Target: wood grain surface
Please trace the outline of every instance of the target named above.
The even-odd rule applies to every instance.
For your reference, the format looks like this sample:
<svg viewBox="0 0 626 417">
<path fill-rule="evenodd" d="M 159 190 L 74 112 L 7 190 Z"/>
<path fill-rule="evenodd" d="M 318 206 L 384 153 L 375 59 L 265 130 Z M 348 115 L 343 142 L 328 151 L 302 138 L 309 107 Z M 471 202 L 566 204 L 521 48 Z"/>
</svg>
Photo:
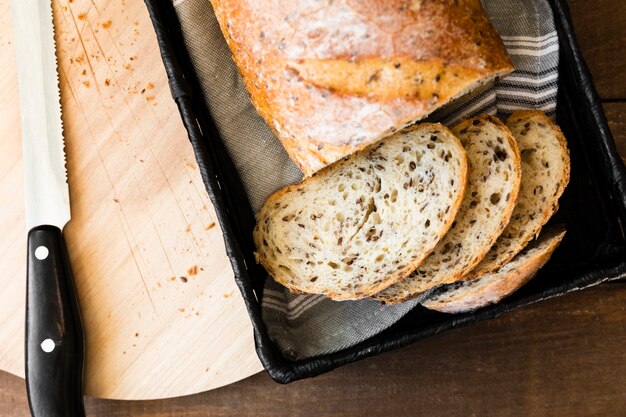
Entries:
<svg viewBox="0 0 626 417">
<path fill-rule="evenodd" d="M 408 347 L 349 365 L 315 378 L 279 386 L 262 373 L 235 384 L 197 395 L 168 400 L 123 402 L 94 399 L 87 399 L 88 415 L 95 417 L 175 417 L 356 416 L 512 416 L 626 416 L 626 393 L 624 389 L 626 366 L 626 284 L 613 283 L 600 286 L 514 311 L 499 318 L 425 339 Z M 23 381 L 3 373 L 0 377 L 0 416 L 28 417 Z"/>
<path fill-rule="evenodd" d="M 142 399 L 171 397 L 194 393 L 231 383 L 258 372 L 262 368 L 255 354 L 250 321 L 235 284 L 216 218 L 198 171 L 189 141 L 170 93 L 147 11 L 141 0 L 53 0 L 72 219 L 64 229 L 84 322 L 86 341 L 85 393 L 104 398 Z M 0 323 L 0 369 L 23 376 L 23 327 L 26 230 L 23 217 L 23 192 L 17 85 L 10 18 L 10 0 L 0 0 L 0 154 L 4 163 L 0 165 L 0 246 Z"/>
<path fill-rule="evenodd" d="M 402 349 L 352 364 L 316 378 L 283 386 L 274 383 L 263 373 L 213 391 L 175 399 L 152 401 L 114 401 L 89 398 L 87 402 L 88 415 L 114 417 L 287 416 L 415 416 L 626 416 L 626 282 L 614 282 L 525 307 L 492 320 L 432 337 Z M 626 45 L 626 4 L 621 0 L 569 0 L 577 35 L 601 96 L 606 100 L 605 110 L 620 153 L 626 160 L 626 65 L 622 51 Z M 22 379 L 0 372 L 0 416 L 28 417 L 25 392 Z M 9 85 L 3 79 L 1 86 Z"/>
<path fill-rule="evenodd" d="M 578 41 L 588 65 L 594 78 L 594 82 L 600 96 L 603 100 L 622 101 L 626 98 L 626 61 L 620 52 L 626 44 L 626 31 L 623 30 L 626 23 L 626 2 L 622 0 L 596 0 L 592 2 L 585 0 L 568 0 Z"/>
</svg>

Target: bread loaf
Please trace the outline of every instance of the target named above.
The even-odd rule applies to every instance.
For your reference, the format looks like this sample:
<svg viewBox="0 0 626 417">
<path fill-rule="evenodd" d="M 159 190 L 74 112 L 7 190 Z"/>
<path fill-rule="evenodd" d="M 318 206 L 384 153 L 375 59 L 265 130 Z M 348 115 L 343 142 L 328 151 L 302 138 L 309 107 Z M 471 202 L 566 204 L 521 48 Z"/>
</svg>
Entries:
<svg viewBox="0 0 626 417">
<path fill-rule="evenodd" d="M 470 281 L 460 281 L 443 287 L 434 291 L 421 305 L 429 309 L 447 313 L 460 313 L 472 311 L 490 304 L 494 304 L 513 293 L 528 281 L 533 278 L 540 268 L 544 266 L 565 235 L 565 230 L 555 228 L 541 233 L 538 239 L 533 242 L 510 262 L 505 265 L 497 272 L 480 277 Z"/>
<path fill-rule="evenodd" d="M 502 41 L 486 17 L 479 0 L 435 1 L 375 0 L 338 0 L 334 1 L 302 0 L 211 0 L 217 19 L 256 108 L 281 141 L 292 159 L 308 175 L 421 119 L 439 107 L 473 89 L 513 70 Z"/>
<path fill-rule="evenodd" d="M 482 259 L 508 223 L 516 203 L 521 179 L 520 155 L 517 145 L 508 128 L 496 118 L 486 115 L 465 120 L 451 130 L 462 143 L 467 153 L 469 172 L 467 189 L 460 209 L 451 228 L 429 257 L 409 276 L 372 297 L 386 303 L 395 303 L 408 300 L 434 287 L 455 281 L 475 267 Z"/>
<path fill-rule="evenodd" d="M 426 258 L 449 228 L 461 203 L 467 179 L 467 164 L 464 148 L 447 128 L 439 124 L 422 124 L 411 127 L 329 166 L 303 181 L 280 190 L 269 198 L 259 213 L 254 233 L 257 259 L 277 282 L 294 291 L 325 295 L 336 300 L 365 298 L 372 295 L 408 275 Z"/>
<path fill-rule="evenodd" d="M 492 273 L 505 264 L 524 248 L 529 241 L 538 235 L 542 227 L 558 209 L 558 201 L 569 181 L 570 169 L 569 153 L 566 141 L 560 129 L 550 118 L 540 111 L 519 111 L 511 114 L 506 123 L 518 143 L 521 155 L 522 167 L 522 177 L 518 200 L 511 219 L 506 228 L 481 263 L 463 279 L 470 280 L 480 276 Z"/>
</svg>

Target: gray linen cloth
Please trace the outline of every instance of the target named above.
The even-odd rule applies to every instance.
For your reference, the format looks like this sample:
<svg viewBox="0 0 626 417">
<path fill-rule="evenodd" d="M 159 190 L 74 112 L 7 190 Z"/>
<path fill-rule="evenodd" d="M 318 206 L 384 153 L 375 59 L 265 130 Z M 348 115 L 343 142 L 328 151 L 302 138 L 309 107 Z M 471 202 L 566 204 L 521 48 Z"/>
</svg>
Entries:
<svg viewBox="0 0 626 417">
<path fill-rule="evenodd" d="M 286 154 L 279 141 L 254 109 L 214 16 L 209 0 L 175 0 L 174 4 L 180 21 L 185 42 L 198 75 L 205 99 L 223 140 L 239 172 L 253 209 L 256 213 L 269 195 L 278 189 L 299 180 L 303 176 Z M 546 0 L 483 0 L 484 9 L 502 37 L 517 71 L 493 85 L 442 109 L 429 118 L 450 125 L 467 116 L 485 113 L 506 116 L 516 109 L 539 109 L 554 115 L 556 104 L 558 69 L 558 39 L 550 6 Z M 335 302 L 322 296 L 294 295 L 269 278 L 265 286 L 262 301 L 263 318 L 271 338 L 288 358 L 300 359 L 337 351 L 354 345 L 388 328 L 416 306 L 419 300 L 413 300 L 397 305 L 386 305 L 370 300 Z"/>
</svg>

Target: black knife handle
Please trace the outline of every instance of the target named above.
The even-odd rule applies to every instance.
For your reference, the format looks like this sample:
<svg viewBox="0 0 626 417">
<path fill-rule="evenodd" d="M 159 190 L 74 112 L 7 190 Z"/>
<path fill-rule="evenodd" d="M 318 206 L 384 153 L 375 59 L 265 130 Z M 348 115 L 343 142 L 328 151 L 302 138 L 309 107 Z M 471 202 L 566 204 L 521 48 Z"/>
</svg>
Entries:
<svg viewBox="0 0 626 417">
<path fill-rule="evenodd" d="M 26 325 L 25 353 L 26 383 L 30 409 L 33 417 L 85 417 L 82 386 L 84 346 L 81 320 L 64 239 L 59 228 L 52 226 L 40 226 L 31 229 L 28 235 Z"/>
</svg>

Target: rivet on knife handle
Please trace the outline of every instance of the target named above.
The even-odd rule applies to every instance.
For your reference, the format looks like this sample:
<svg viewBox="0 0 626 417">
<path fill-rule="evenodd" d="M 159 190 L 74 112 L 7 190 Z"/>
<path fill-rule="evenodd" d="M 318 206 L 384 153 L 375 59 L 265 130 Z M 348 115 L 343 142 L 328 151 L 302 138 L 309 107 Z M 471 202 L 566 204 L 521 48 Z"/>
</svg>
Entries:
<svg viewBox="0 0 626 417">
<path fill-rule="evenodd" d="M 82 387 L 84 347 L 81 321 L 65 244 L 61 231 L 56 226 L 37 226 L 30 231 L 28 237 L 27 292 L 26 321 L 26 378 L 30 409 L 33 417 L 85 417 Z"/>
</svg>

